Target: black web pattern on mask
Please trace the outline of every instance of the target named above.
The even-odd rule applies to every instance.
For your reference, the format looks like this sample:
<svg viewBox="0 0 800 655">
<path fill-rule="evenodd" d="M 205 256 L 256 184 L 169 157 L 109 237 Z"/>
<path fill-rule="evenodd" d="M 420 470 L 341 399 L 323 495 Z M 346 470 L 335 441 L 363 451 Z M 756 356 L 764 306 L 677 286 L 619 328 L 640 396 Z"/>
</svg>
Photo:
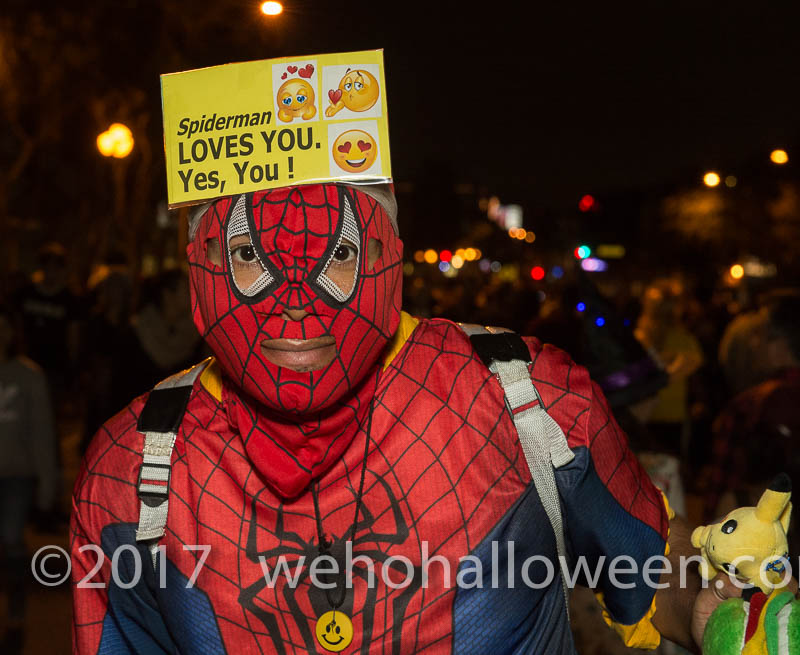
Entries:
<svg viewBox="0 0 800 655">
<path fill-rule="evenodd" d="M 265 243 L 274 265 L 280 264 L 279 273 L 287 283 L 259 302 L 258 309 L 236 297 L 229 272 L 213 265 L 190 261 L 190 266 L 203 269 L 205 274 L 192 276 L 201 287 L 197 289 L 196 303 L 206 303 L 207 326 L 204 337 L 230 374 L 234 369 L 241 372 L 235 383 L 253 389 L 267 377 L 276 388 L 288 383 L 305 387 L 310 391 L 324 381 L 326 375 L 340 375 L 349 390 L 364 376 L 367 363 L 361 355 L 392 336 L 381 332 L 388 315 L 401 309 L 378 303 L 376 295 L 381 294 L 389 304 L 394 302 L 394 296 L 389 287 L 402 273 L 399 260 L 386 265 L 379 260 L 371 270 L 366 270 L 365 257 L 360 256 L 356 286 L 346 303 L 311 294 L 309 285 L 305 285 L 315 267 L 323 267 L 322 253 L 317 257 L 295 258 L 289 250 L 279 245 L 282 238 L 301 239 L 308 243 L 308 235 L 329 238 L 335 234 L 340 217 L 340 198 L 334 196 L 332 204 L 326 192 L 313 198 L 300 187 L 281 197 L 265 193 L 252 208 L 255 228 L 262 233 L 261 239 L 253 239 L 255 248 Z M 243 319 L 258 327 L 260 340 L 266 338 L 286 338 L 307 339 L 329 333 L 331 325 L 330 318 L 311 313 L 300 322 L 283 321 L 275 333 L 264 332 L 269 319 L 280 315 L 283 309 L 308 309 L 318 297 L 340 310 L 334 320 L 348 326 L 357 320 L 368 327 L 362 339 L 348 355 L 340 351 L 328 369 L 309 373 L 309 383 L 297 381 L 295 375 L 288 380 L 282 367 L 274 375 L 255 354 L 259 343 L 244 344 L 248 333 L 243 324 Z M 379 218 L 380 206 L 373 198 L 364 196 L 352 206 L 360 216 L 360 232 L 365 235 Z M 324 232 L 311 231 L 308 216 L 311 211 L 325 213 L 328 225 Z M 224 236 L 224 215 L 220 215 L 217 205 L 209 209 L 216 227 L 210 231 Z M 285 220 L 290 212 L 300 212 L 303 219 L 294 229 Z M 377 282 L 373 298 L 363 298 L 362 291 L 373 279 Z M 214 301 L 218 293 L 224 296 L 227 310 L 220 312 Z M 371 317 L 360 312 L 370 305 L 375 312 Z M 313 398 L 316 403 L 323 405 L 329 398 Z M 271 405 L 265 394 L 255 399 Z M 363 254 L 365 246 L 359 239 L 359 251 Z M 287 412 L 303 410 L 281 406 Z M 238 312 L 245 313 L 245 318 L 239 318 Z M 342 391 L 331 389 L 331 394 Z M 387 229 L 392 230 L 387 219 Z"/>
</svg>

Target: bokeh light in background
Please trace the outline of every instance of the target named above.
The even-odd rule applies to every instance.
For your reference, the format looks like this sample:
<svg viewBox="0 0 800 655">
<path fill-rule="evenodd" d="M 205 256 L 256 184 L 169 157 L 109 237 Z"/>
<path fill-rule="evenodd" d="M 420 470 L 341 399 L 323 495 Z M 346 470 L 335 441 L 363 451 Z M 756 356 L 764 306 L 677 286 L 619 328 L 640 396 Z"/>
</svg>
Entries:
<svg viewBox="0 0 800 655">
<path fill-rule="evenodd" d="M 134 145 L 134 141 L 131 130 L 125 125 L 121 123 L 113 123 L 106 131 L 98 135 L 97 140 L 97 147 L 100 153 L 105 157 L 124 158 L 128 156 L 132 150 Z"/>
<path fill-rule="evenodd" d="M 584 271 L 591 272 L 602 272 L 608 270 L 608 265 L 606 261 L 596 258 L 588 257 L 581 260 L 581 267 Z"/>
<path fill-rule="evenodd" d="M 737 280 L 741 279 L 744 275 L 744 269 L 742 265 L 738 264 L 734 264 L 730 269 L 730 274 L 732 278 Z"/>
<path fill-rule="evenodd" d="M 786 151 L 782 149 L 776 149 L 771 152 L 770 156 L 770 160 L 774 163 L 780 165 L 788 163 L 788 155 Z"/>
<path fill-rule="evenodd" d="M 586 194 L 580 200 L 578 204 L 580 211 L 584 212 L 588 212 L 596 207 L 596 200 L 592 195 Z"/>
<path fill-rule="evenodd" d="M 278 15 L 283 12 L 283 7 L 280 2 L 272 1 L 267 1 L 262 3 L 260 8 L 262 12 L 266 15 L 270 16 L 274 16 Z"/>
<path fill-rule="evenodd" d="M 439 258 L 441 262 L 450 262 L 452 258 L 452 252 L 448 250 L 444 249 L 446 250 L 442 250 L 439 254 Z"/>
<path fill-rule="evenodd" d="M 703 181 L 705 185 L 712 188 L 718 186 L 720 182 L 720 175 L 713 171 L 710 171 L 704 174 Z"/>
<path fill-rule="evenodd" d="M 438 255 L 436 251 L 432 249 L 429 249 L 424 252 L 424 261 L 430 264 L 435 264 L 438 260 Z"/>
<path fill-rule="evenodd" d="M 735 175 L 728 175 L 725 179 L 725 185 L 730 188 L 731 188 L 735 187 L 738 181 Z"/>
<path fill-rule="evenodd" d="M 531 276 L 533 280 L 539 281 L 544 279 L 545 275 L 545 271 L 543 267 L 539 266 L 534 266 L 531 270 Z"/>
</svg>

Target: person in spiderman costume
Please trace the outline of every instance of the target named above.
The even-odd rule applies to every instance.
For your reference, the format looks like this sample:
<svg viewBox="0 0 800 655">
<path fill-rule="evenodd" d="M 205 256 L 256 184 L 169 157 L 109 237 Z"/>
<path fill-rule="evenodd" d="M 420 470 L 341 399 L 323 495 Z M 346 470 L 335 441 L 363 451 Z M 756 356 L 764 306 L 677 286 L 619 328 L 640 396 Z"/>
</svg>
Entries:
<svg viewBox="0 0 800 655">
<path fill-rule="evenodd" d="M 136 428 L 148 396 L 137 399 L 103 426 L 90 445 L 74 490 L 71 533 L 74 591 L 74 653 L 93 653 L 567 653 L 575 652 L 559 576 L 549 576 L 545 560 L 557 562 L 555 537 L 533 483 L 499 381 L 475 354 L 469 338 L 454 322 L 415 318 L 401 311 L 402 250 L 392 189 L 379 185 L 309 184 L 222 198 L 201 209 L 191 221 L 188 253 L 194 322 L 215 355 L 192 386 L 172 454 L 168 518 L 157 558 L 135 536 L 140 506 L 137 489 L 144 437 Z M 631 452 L 596 383 L 563 352 L 529 337 L 530 375 L 550 416 L 562 427 L 575 458 L 555 472 L 563 516 L 569 565 L 584 557 L 590 569 L 621 554 L 639 562 L 639 573 L 618 573 L 616 582 L 605 567 L 593 582 L 609 622 L 629 644 L 653 648 L 662 635 L 693 648 L 709 613 L 733 585 L 701 591 L 694 577 L 681 589 L 676 565 L 659 579 L 667 589 L 645 584 L 641 563 L 668 551 L 671 562 L 691 552 L 686 525 L 675 519 Z M 307 563 L 322 552 L 332 558 L 341 573 L 314 580 Z M 342 645 L 336 616 L 350 617 L 353 640 Z M 353 559 L 351 582 L 341 575 L 348 551 Z M 320 635 L 318 620 L 333 611 Z"/>
</svg>

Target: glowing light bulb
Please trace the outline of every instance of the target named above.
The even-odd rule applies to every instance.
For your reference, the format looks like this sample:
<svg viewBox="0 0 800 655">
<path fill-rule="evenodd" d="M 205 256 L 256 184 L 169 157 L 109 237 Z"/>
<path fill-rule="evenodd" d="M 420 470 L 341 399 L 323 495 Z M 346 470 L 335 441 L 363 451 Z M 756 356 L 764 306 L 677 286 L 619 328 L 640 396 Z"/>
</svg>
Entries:
<svg viewBox="0 0 800 655">
<path fill-rule="evenodd" d="M 278 15 L 283 12 L 283 7 L 280 2 L 272 1 L 266 1 L 261 4 L 261 11 L 266 15 L 270 16 L 274 16 Z"/>
</svg>

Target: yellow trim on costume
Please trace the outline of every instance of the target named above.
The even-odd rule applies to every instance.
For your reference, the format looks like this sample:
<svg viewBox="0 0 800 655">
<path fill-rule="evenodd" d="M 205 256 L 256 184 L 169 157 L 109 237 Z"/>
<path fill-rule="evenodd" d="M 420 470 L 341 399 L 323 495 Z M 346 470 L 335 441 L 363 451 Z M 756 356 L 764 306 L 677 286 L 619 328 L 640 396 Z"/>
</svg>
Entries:
<svg viewBox="0 0 800 655">
<path fill-rule="evenodd" d="M 386 370 L 389 366 L 419 323 L 419 320 L 404 311 L 401 311 L 400 320 L 398 327 L 390 343 L 387 347 L 387 353 L 384 359 L 383 370 Z"/>
<path fill-rule="evenodd" d="M 620 637 L 625 645 L 630 648 L 649 649 L 655 649 L 660 645 L 661 635 L 652 623 L 651 619 L 656 614 L 656 599 L 654 594 L 650 607 L 645 615 L 636 624 L 628 625 L 617 623 L 613 621 L 605 605 L 603 593 L 599 592 L 595 595 L 602 609 L 602 616 L 605 621 Z M 669 520 L 675 518 L 675 513 L 670 506 L 666 496 L 661 492 Z M 670 551 L 668 541 L 669 533 L 668 529 L 667 540 L 665 547 L 665 556 L 668 556 Z"/>
<path fill-rule="evenodd" d="M 220 403 L 222 399 L 222 379 L 219 364 L 215 358 L 212 358 L 209 364 L 202 373 L 199 379 L 203 387 Z"/>
<path fill-rule="evenodd" d="M 387 352 L 383 364 L 383 371 L 387 368 L 401 349 L 420 321 L 402 310 L 398 327 L 390 343 L 387 347 Z M 222 398 L 222 380 L 220 367 L 216 359 L 211 357 L 211 361 L 199 378 L 202 385 L 219 403 Z"/>
</svg>

